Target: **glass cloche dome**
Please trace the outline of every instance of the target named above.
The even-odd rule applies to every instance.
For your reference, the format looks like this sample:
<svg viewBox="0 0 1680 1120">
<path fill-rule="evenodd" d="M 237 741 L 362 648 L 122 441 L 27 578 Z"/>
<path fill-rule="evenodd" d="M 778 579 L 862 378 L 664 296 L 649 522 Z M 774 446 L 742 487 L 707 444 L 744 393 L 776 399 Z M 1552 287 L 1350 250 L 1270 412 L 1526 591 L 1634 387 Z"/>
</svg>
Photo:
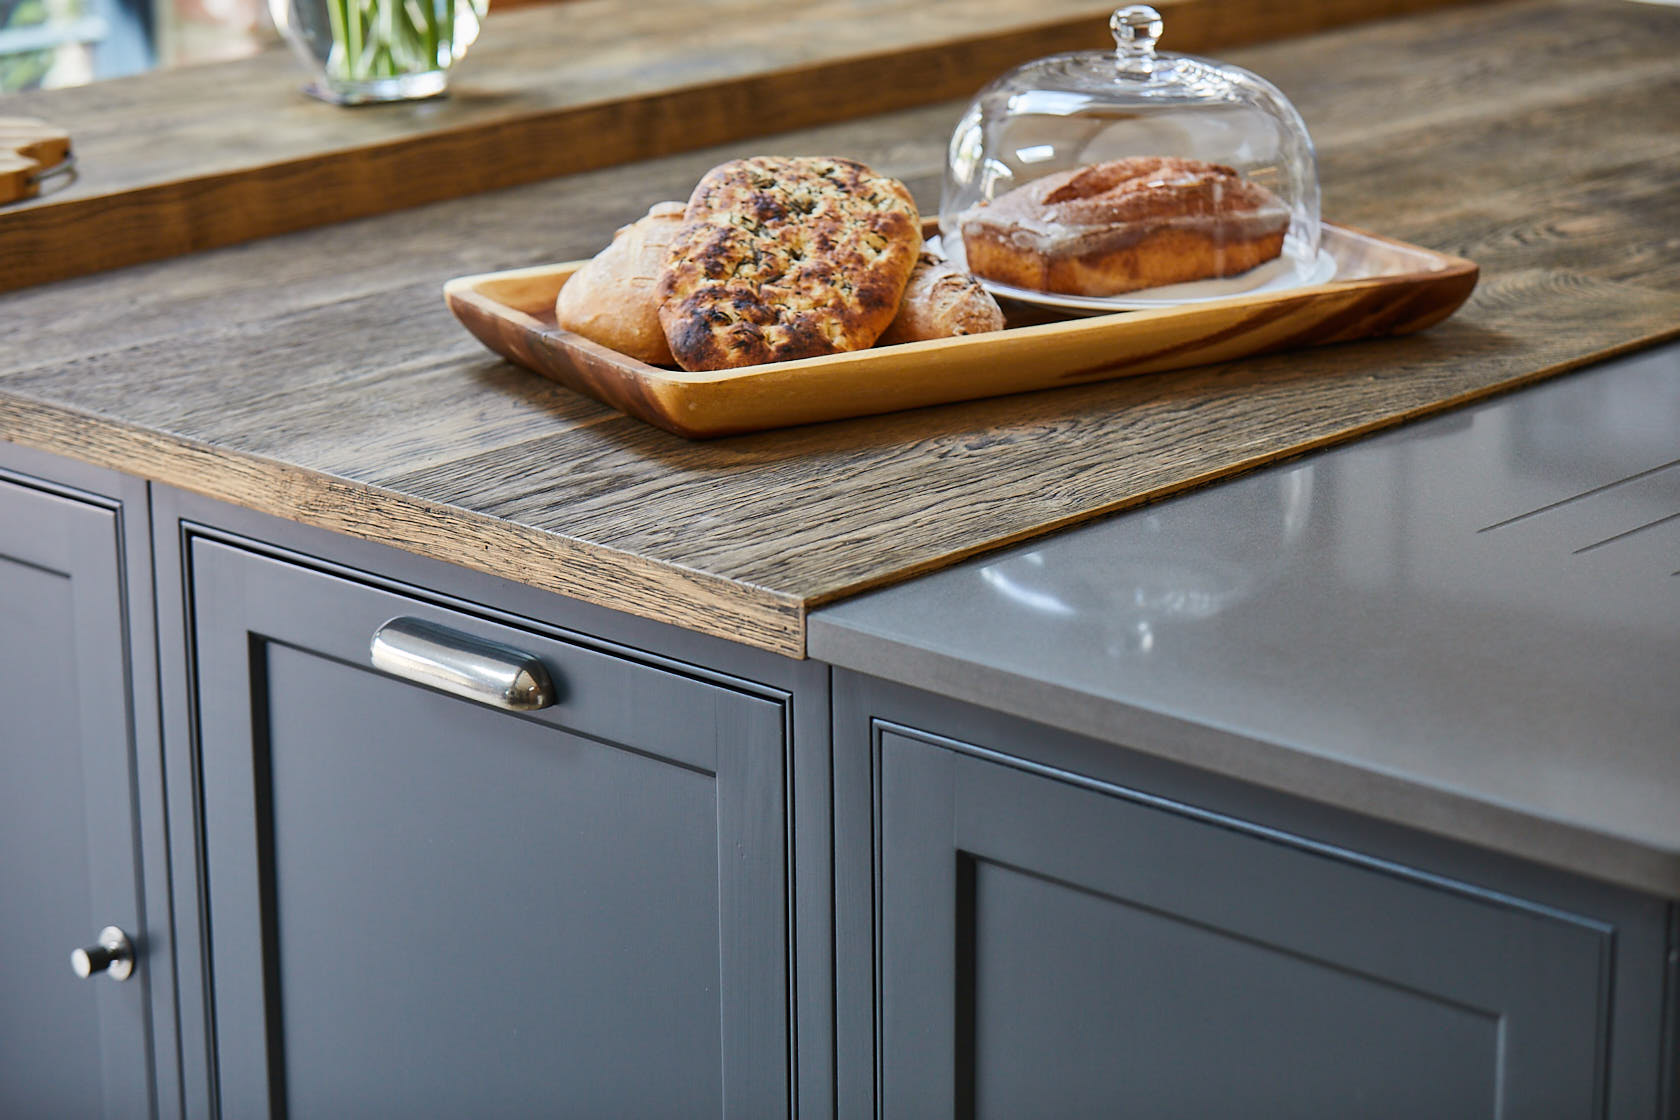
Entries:
<svg viewBox="0 0 1680 1120">
<path fill-rule="evenodd" d="M 940 211 L 942 252 L 984 280 L 997 294 L 1078 308 L 1163 305 L 1325 281 L 1335 266 L 1320 250 L 1319 187 L 1313 146 L 1299 113 L 1277 88 L 1249 70 L 1201 58 L 1155 51 L 1163 20 L 1151 6 L 1131 6 L 1112 13 L 1115 51 L 1062 54 L 1031 62 L 1005 74 L 979 92 L 952 134 Z"/>
</svg>

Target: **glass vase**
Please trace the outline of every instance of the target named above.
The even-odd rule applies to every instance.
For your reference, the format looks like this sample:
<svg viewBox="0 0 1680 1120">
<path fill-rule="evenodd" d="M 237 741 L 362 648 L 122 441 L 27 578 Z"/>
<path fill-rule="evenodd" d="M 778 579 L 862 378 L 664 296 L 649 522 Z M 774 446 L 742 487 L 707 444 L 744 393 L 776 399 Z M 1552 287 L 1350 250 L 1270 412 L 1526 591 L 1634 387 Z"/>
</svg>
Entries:
<svg viewBox="0 0 1680 1120">
<path fill-rule="evenodd" d="M 269 0 L 273 20 L 298 56 L 316 76 L 304 91 L 330 103 L 349 105 L 422 99 L 445 94 L 449 69 L 477 38 L 489 0 Z"/>
</svg>

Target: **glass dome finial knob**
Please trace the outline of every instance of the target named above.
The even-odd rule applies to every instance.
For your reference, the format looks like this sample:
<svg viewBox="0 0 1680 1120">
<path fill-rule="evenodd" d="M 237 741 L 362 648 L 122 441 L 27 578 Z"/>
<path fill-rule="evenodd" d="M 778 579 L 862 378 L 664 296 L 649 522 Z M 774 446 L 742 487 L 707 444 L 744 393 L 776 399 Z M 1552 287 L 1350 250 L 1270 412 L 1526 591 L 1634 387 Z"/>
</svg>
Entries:
<svg viewBox="0 0 1680 1120">
<path fill-rule="evenodd" d="M 1118 52 L 1123 58 L 1151 55 L 1163 30 L 1163 19 L 1155 8 L 1145 5 L 1133 5 L 1114 10 L 1110 20 L 1110 27 L 1115 39 Z"/>
</svg>

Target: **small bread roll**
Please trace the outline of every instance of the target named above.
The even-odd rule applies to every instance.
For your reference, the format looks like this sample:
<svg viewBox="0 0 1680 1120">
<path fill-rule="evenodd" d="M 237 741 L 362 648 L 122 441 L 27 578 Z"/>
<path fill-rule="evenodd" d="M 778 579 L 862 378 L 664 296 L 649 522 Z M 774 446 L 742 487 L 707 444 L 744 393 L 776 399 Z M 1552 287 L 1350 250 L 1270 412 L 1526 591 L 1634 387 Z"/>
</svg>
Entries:
<svg viewBox="0 0 1680 1120">
<path fill-rule="evenodd" d="M 647 363 L 670 365 L 674 360 L 658 318 L 657 285 L 666 261 L 670 242 L 683 223 L 684 203 L 664 202 L 654 205 L 644 217 L 617 230 L 611 243 L 569 278 L 562 287 L 555 306 L 559 326 L 614 350 Z"/>
<path fill-rule="evenodd" d="M 995 331 L 1004 328 L 1004 317 L 995 300 L 974 277 L 943 260 L 923 251 L 911 275 L 897 315 L 879 339 L 877 346 Z"/>
</svg>

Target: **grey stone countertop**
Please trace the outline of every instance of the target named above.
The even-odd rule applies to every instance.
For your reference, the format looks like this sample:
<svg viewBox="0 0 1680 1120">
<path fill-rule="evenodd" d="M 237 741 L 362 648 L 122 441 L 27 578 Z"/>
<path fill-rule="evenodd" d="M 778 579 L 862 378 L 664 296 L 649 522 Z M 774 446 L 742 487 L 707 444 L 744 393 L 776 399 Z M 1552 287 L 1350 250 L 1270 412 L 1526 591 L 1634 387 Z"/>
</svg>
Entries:
<svg viewBox="0 0 1680 1120">
<path fill-rule="evenodd" d="M 1668 897 L 1680 897 L 1680 344 L 1672 344 L 950 569 L 819 611 L 810 618 L 811 656 L 1248 781 Z"/>
</svg>

